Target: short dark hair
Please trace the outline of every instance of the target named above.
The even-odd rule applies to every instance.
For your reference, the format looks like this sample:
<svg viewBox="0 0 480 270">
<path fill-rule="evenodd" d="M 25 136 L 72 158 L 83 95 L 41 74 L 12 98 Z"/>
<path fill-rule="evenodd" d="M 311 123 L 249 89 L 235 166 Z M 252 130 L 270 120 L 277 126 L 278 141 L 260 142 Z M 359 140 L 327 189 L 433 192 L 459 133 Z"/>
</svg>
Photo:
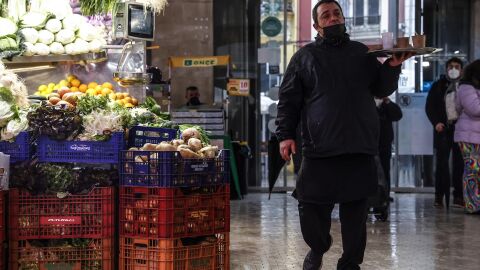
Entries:
<svg viewBox="0 0 480 270">
<path fill-rule="evenodd" d="M 463 71 L 463 75 L 461 81 L 462 84 L 469 84 L 474 86 L 475 88 L 480 89 L 480 59 L 478 59 L 467 65 Z"/>
<path fill-rule="evenodd" d="M 197 91 L 198 89 L 198 87 L 194 86 L 190 86 L 186 88 L 186 92 L 191 91 Z"/>
<path fill-rule="evenodd" d="M 339 8 L 343 16 L 343 12 L 342 8 L 339 3 L 335 0 L 319 0 L 314 6 L 312 10 L 312 17 L 314 21 L 315 24 L 318 24 L 318 15 L 317 10 L 320 5 L 330 3 L 335 3 Z"/>
<path fill-rule="evenodd" d="M 460 58 L 456 57 L 453 57 L 449 59 L 446 63 L 445 67 L 448 68 L 448 66 L 452 63 L 456 63 L 460 64 L 461 68 L 463 69 L 464 62 L 463 64 L 463 62 Z"/>
</svg>

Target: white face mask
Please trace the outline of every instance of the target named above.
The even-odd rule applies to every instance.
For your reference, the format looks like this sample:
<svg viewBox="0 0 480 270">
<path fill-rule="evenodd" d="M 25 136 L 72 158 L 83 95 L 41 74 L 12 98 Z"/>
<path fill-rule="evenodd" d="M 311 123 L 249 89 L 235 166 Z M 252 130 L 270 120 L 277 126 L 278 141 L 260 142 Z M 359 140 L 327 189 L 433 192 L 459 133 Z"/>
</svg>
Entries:
<svg viewBox="0 0 480 270">
<path fill-rule="evenodd" d="M 454 80 L 458 78 L 459 78 L 460 74 L 460 70 L 453 68 L 449 70 L 448 71 L 448 75 L 450 79 L 454 79 Z"/>
<path fill-rule="evenodd" d="M 383 102 L 383 100 L 381 99 L 377 99 L 375 98 L 374 100 L 377 107 L 379 107 Z"/>
</svg>

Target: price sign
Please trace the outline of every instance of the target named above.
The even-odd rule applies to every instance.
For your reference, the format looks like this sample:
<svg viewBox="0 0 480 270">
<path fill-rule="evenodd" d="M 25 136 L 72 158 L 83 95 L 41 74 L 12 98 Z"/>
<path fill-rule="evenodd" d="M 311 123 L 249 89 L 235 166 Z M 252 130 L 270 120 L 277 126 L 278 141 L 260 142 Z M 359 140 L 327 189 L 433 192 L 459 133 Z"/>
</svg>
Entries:
<svg viewBox="0 0 480 270">
<path fill-rule="evenodd" d="M 230 95 L 241 96 L 249 96 L 250 88 L 250 80 L 248 79 L 230 79 L 228 84 L 227 85 L 228 94 Z"/>
</svg>

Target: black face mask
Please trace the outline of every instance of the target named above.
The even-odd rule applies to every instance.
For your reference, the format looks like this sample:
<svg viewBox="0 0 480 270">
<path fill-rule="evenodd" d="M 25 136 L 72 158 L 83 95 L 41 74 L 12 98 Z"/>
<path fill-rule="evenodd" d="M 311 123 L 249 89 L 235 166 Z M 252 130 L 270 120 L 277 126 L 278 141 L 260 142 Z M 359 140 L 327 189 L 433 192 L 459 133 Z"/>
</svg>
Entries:
<svg viewBox="0 0 480 270">
<path fill-rule="evenodd" d="M 337 40 L 341 40 L 345 39 L 346 35 L 346 28 L 344 23 L 342 24 L 337 24 L 326 27 L 323 28 L 324 36 L 324 38 L 328 39 Z"/>
<path fill-rule="evenodd" d="M 196 106 L 201 105 L 201 103 L 198 97 L 193 97 L 189 99 L 188 105 L 192 106 Z"/>
</svg>

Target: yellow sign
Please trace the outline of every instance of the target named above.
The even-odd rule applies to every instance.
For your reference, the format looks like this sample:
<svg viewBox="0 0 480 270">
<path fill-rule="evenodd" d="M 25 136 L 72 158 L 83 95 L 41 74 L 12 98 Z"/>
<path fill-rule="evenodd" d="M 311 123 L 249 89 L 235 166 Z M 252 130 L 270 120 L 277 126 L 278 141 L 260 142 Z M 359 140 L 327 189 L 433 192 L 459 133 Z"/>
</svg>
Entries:
<svg viewBox="0 0 480 270">
<path fill-rule="evenodd" d="M 206 67 L 221 66 L 225 66 L 229 65 L 230 61 L 230 56 L 208 56 L 206 57 L 170 57 L 169 62 L 170 66 L 175 68 L 176 67 L 182 67 L 186 68 L 193 67 Z"/>
<path fill-rule="evenodd" d="M 248 79 L 230 79 L 227 85 L 227 90 L 229 95 L 240 96 L 249 96 L 250 88 L 250 80 Z"/>
</svg>

